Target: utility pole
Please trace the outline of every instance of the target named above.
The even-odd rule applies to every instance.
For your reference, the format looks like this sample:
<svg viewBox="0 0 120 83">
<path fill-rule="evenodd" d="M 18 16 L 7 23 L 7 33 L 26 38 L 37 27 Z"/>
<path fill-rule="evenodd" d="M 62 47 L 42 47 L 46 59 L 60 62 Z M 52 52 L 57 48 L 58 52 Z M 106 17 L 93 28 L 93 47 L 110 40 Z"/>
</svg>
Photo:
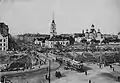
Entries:
<svg viewBox="0 0 120 83">
<path fill-rule="evenodd" d="M 102 61 L 103 55 L 101 48 L 100 51 L 100 55 L 101 53 L 100 57 L 99 62 L 100 60 L 99 64 L 100 62 L 100 67 L 101 69 L 101 65 L 103 60 Z"/>
<path fill-rule="evenodd" d="M 75 56 L 74 48 L 72 48 L 73 50 L 73 56 Z"/>
<path fill-rule="evenodd" d="M 49 66 L 48 70 L 49 80 L 48 78 L 49 82 L 50 83 L 50 80 L 51 76 L 50 78 L 51 73 L 50 75 L 51 67 L 51 61 L 49 59 Z"/>
<path fill-rule="evenodd" d="M 6 77 L 3 77 L 4 83 L 6 82 Z"/>
<path fill-rule="evenodd" d="M 47 79 L 48 77 L 48 82 L 50 83 L 50 77 L 51 65 L 51 61 L 52 60 L 48 59 L 48 74 Z M 48 52 L 46 52 L 47 54 L 46 55 L 48 56 Z"/>
</svg>

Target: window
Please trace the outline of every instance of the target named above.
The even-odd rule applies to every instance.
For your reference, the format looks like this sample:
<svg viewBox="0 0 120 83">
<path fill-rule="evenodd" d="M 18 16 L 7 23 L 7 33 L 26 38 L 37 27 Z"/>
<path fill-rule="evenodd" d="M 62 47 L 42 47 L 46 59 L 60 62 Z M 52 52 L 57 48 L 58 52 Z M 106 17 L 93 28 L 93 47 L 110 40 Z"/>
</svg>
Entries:
<svg viewBox="0 0 120 83">
<path fill-rule="evenodd" d="M 4 49 L 5 51 L 5 48 Z"/>
<path fill-rule="evenodd" d="M 66 45 L 68 45 L 68 42 L 66 42 Z"/>
<path fill-rule="evenodd" d="M 1 48 L 0 48 L 1 51 L 3 49 Z"/>
<path fill-rule="evenodd" d="M 2 39 L 0 39 L 0 42 L 2 42 Z"/>
<path fill-rule="evenodd" d="M 1 46 L 2 46 L 1 42 L 0 45 Z"/>
<path fill-rule="evenodd" d="M 4 41 L 5 43 L 5 38 Z"/>
<path fill-rule="evenodd" d="M 4 45 L 5 47 L 5 42 Z"/>
</svg>

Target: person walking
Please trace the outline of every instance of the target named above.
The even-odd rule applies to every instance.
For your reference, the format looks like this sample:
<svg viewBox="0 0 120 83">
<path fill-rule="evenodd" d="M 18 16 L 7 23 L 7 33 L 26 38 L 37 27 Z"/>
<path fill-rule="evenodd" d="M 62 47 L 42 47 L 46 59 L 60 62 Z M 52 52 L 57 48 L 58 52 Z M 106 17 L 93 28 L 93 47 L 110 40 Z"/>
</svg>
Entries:
<svg viewBox="0 0 120 83">
<path fill-rule="evenodd" d="M 57 78 L 58 76 L 58 72 L 56 70 L 55 75 Z"/>
<path fill-rule="evenodd" d="M 87 76 L 87 71 L 85 71 L 85 75 Z"/>
<path fill-rule="evenodd" d="M 45 79 L 48 80 L 48 76 L 46 75 L 45 74 Z"/>
<path fill-rule="evenodd" d="M 102 67 L 100 62 L 99 67 L 101 68 Z"/>
<path fill-rule="evenodd" d="M 118 82 L 120 82 L 120 76 L 118 76 Z"/>
<path fill-rule="evenodd" d="M 110 65 L 110 68 L 112 68 L 112 65 Z"/>
<path fill-rule="evenodd" d="M 114 72 L 114 68 L 113 66 L 113 70 Z"/>
<path fill-rule="evenodd" d="M 88 83 L 91 83 L 91 80 L 89 80 Z"/>
</svg>

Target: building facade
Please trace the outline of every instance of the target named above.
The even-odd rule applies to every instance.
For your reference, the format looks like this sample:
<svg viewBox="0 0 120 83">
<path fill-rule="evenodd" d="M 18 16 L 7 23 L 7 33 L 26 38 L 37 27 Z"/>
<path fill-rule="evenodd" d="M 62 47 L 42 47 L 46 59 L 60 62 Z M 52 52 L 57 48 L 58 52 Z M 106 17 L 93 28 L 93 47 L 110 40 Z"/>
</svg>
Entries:
<svg viewBox="0 0 120 83">
<path fill-rule="evenodd" d="M 83 33 L 74 33 L 74 35 L 73 35 L 75 40 L 75 44 L 76 43 L 80 42 L 84 37 L 85 39 L 85 34 L 83 29 L 82 32 Z"/>
<path fill-rule="evenodd" d="M 40 34 L 38 33 L 36 34 L 27 33 L 22 35 L 17 35 L 17 39 L 21 40 L 28 43 L 33 43 L 38 44 L 35 42 L 39 42 L 43 40 L 51 38 L 50 37 L 50 35 L 44 34 Z"/>
<path fill-rule="evenodd" d="M 24 38 L 23 35 L 17 35 L 16 39 L 18 39 L 22 41 L 23 41 Z"/>
<path fill-rule="evenodd" d="M 8 50 L 8 42 L 9 32 L 8 34 L 9 30 L 8 26 L 4 23 L 0 23 L 0 51 L 4 51 Z"/>
<path fill-rule="evenodd" d="M 43 40 L 44 41 L 42 38 L 36 38 L 34 41 L 35 46 L 36 45 L 43 46 L 44 44 Z"/>
<path fill-rule="evenodd" d="M 49 48 L 55 48 L 56 46 L 57 45 L 66 46 L 70 44 L 70 41 L 66 39 L 62 39 L 54 37 L 50 38 L 50 39 L 45 41 L 45 46 Z"/>
</svg>

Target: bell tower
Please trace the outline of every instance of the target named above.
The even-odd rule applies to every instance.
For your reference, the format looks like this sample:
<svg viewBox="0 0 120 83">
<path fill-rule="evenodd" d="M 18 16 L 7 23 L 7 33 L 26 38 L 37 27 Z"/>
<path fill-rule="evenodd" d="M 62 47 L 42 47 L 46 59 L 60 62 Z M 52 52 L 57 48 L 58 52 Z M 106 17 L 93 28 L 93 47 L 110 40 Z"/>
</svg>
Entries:
<svg viewBox="0 0 120 83">
<path fill-rule="evenodd" d="M 53 13 L 53 17 L 50 30 L 50 37 L 57 35 L 56 29 L 56 25 L 54 19 L 54 11 Z"/>
</svg>

